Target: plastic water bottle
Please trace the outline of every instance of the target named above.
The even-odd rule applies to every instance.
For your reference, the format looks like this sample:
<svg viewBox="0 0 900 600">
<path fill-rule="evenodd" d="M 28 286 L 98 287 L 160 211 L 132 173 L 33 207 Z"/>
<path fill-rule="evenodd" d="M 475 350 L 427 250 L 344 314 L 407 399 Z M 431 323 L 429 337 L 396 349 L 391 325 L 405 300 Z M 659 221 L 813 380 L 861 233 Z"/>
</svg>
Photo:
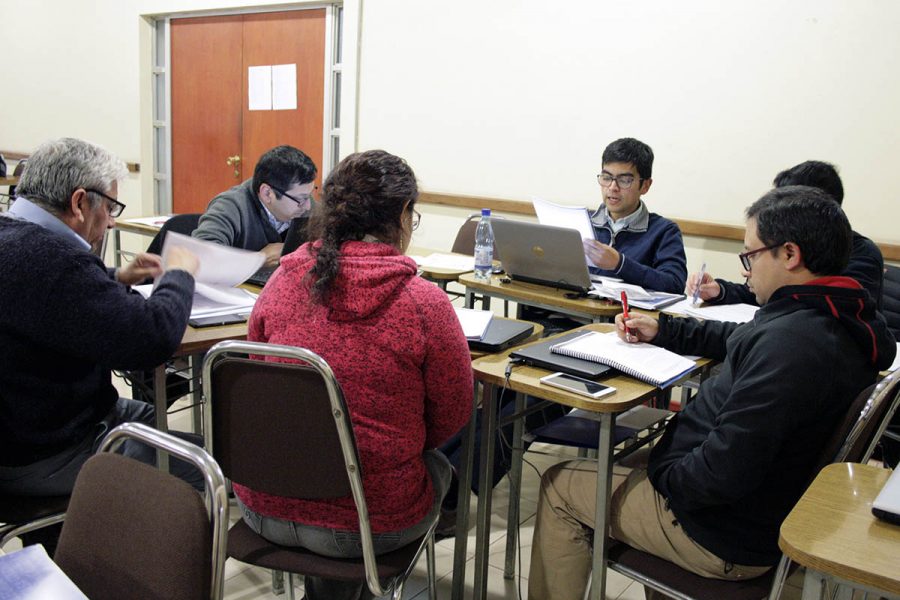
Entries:
<svg viewBox="0 0 900 600">
<path fill-rule="evenodd" d="M 475 248 L 474 252 L 475 260 L 474 276 L 476 280 L 483 281 L 490 281 L 492 268 L 494 236 L 490 220 L 491 210 L 486 208 L 482 210 L 482 216 L 476 230 L 475 239 Z"/>
</svg>

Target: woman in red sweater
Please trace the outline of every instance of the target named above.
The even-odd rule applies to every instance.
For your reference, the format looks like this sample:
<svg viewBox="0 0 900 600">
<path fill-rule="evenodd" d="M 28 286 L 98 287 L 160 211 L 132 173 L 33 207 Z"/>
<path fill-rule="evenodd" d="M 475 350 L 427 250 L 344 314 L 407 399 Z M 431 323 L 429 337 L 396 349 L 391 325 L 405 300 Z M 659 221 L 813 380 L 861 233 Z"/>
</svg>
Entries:
<svg viewBox="0 0 900 600">
<path fill-rule="evenodd" d="M 418 194 L 414 173 L 404 160 L 379 149 L 347 156 L 324 182 L 322 201 L 310 223 L 311 241 L 281 260 L 281 264 L 260 295 L 250 319 L 248 340 L 306 347 L 326 359 L 343 389 L 359 450 L 365 492 L 377 554 L 394 550 L 423 535 L 438 511 L 450 480 L 450 463 L 434 449 L 454 435 L 471 417 L 473 379 L 467 342 L 445 292 L 417 276 L 416 262 L 403 255 L 420 218 L 414 207 Z M 305 500 L 271 496 L 235 484 L 234 489 L 244 520 L 259 534 L 277 544 L 305 547 L 315 552 L 336 557 L 361 557 L 356 511 L 352 498 Z M 367 586 L 306 577 L 306 598 L 370 598 Z"/>
</svg>

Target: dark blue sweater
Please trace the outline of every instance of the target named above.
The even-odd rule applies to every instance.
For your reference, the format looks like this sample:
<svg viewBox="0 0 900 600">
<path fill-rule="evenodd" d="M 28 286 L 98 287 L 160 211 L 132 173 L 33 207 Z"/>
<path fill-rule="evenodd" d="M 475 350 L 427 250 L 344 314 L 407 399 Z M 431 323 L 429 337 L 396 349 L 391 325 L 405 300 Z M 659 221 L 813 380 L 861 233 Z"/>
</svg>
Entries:
<svg viewBox="0 0 900 600">
<path fill-rule="evenodd" d="M 675 223 L 655 213 L 649 213 L 649 219 L 627 227 L 614 235 L 608 225 L 598 225 L 595 221 L 594 228 L 597 241 L 612 245 L 620 254 L 620 262 L 614 270 L 604 270 L 593 267 L 589 270 L 593 273 L 622 279 L 627 283 L 638 285 L 646 289 L 674 293 L 684 292 L 687 276 L 687 269 L 682 234 Z"/>
<path fill-rule="evenodd" d="M 111 380 L 111 369 L 150 369 L 162 363 L 176 351 L 186 328 L 194 287 L 193 277 L 181 269 L 165 274 L 149 300 L 112 279 L 101 260 L 59 235 L 27 221 L 0 216 L 0 415 L 0 464 L 7 466 L 27 465 L 57 453 L 85 439 L 116 402 L 118 394 Z"/>
</svg>

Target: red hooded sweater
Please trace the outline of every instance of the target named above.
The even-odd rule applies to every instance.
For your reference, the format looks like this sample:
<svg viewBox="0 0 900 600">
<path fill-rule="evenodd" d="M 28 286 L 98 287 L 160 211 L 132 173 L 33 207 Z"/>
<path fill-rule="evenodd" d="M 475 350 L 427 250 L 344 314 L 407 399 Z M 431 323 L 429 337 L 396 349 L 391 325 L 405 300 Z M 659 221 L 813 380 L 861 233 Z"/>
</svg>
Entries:
<svg viewBox="0 0 900 600">
<path fill-rule="evenodd" d="M 446 294 L 435 285 L 416 276 L 416 264 L 388 244 L 349 241 L 342 246 L 339 272 L 325 306 L 311 301 L 305 276 L 314 264 L 315 245 L 307 244 L 282 259 L 281 265 L 262 291 L 250 319 L 248 340 L 306 347 L 326 360 L 341 385 L 350 414 L 362 464 L 363 484 L 373 533 L 402 530 L 422 520 L 433 503 L 433 490 L 422 457 L 424 451 L 441 445 L 467 422 L 471 414 L 473 381 L 468 345 Z M 332 529 L 358 530 L 358 520 L 352 497 L 324 500 L 301 500 L 263 494 L 236 484 L 233 489 L 244 504 L 260 514 Z"/>
</svg>

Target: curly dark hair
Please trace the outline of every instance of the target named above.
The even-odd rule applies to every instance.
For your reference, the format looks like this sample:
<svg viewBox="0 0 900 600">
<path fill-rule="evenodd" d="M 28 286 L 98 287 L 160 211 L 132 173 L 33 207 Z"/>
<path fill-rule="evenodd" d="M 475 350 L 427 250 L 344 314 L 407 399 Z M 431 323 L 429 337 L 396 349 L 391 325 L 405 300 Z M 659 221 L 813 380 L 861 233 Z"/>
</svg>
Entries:
<svg viewBox="0 0 900 600">
<path fill-rule="evenodd" d="M 412 210 L 418 196 L 418 189 L 414 172 L 404 159 L 382 150 L 372 150 L 349 155 L 338 164 L 324 182 L 321 198 L 310 220 L 309 229 L 311 239 L 322 240 L 316 254 L 316 263 L 310 271 L 311 295 L 316 302 L 325 303 L 331 288 L 339 273 L 340 249 L 344 242 L 361 240 L 368 234 L 386 243 L 400 245 L 403 235 L 402 212 Z"/>
</svg>

